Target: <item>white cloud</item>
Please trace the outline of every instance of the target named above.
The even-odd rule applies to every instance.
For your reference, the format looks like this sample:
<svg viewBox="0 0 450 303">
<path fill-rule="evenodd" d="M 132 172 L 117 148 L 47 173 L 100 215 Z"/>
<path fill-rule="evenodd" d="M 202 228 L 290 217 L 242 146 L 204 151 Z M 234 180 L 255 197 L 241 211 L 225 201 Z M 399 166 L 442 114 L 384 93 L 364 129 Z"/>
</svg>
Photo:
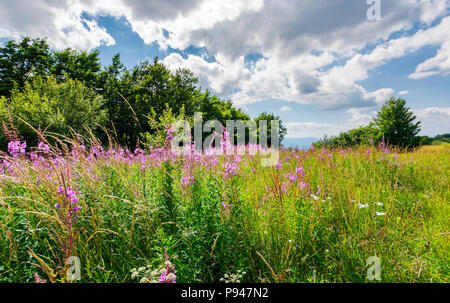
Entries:
<svg viewBox="0 0 450 303">
<path fill-rule="evenodd" d="M 39 38 L 47 37 L 50 45 L 55 48 L 59 49 L 70 47 L 77 49 L 92 49 L 102 45 L 112 45 L 116 42 L 109 34 L 94 21 L 86 20 L 81 16 L 82 12 L 81 8 L 72 1 L 68 1 L 64 2 L 60 1 L 44 0 L 31 1 L 23 0 L 17 0 L 13 1 L 0 1 L 0 37 L 14 38 L 18 39 L 22 36 L 41 37 Z"/>
<path fill-rule="evenodd" d="M 280 112 L 287 112 L 293 110 L 288 106 L 283 106 L 282 108 L 281 106 Z"/>
<path fill-rule="evenodd" d="M 450 108 L 432 107 L 413 111 L 416 115 L 418 120 L 422 121 L 421 128 L 421 135 L 435 136 L 441 134 L 450 133 Z"/>
<path fill-rule="evenodd" d="M 286 123 L 287 129 L 288 129 L 287 138 L 311 138 L 309 137 L 321 138 L 326 135 L 329 136 L 335 136 L 348 130 L 368 125 L 376 114 L 376 111 L 366 111 L 355 109 L 351 109 L 346 112 L 351 116 L 341 124 L 333 123 L 301 122 L 296 122 Z M 418 121 L 421 121 L 421 130 L 420 135 L 435 136 L 441 134 L 450 133 L 450 108 L 435 107 L 425 108 L 426 109 L 413 110 L 413 112 L 416 116 Z"/>
<path fill-rule="evenodd" d="M 0 37 L 17 37 L 21 35 L 46 36 L 53 47 L 60 48 L 68 47 L 90 49 L 103 45 L 114 45 L 114 39 L 94 21 L 83 19 L 83 13 L 93 16 L 102 15 L 125 18 L 137 34 L 147 43 L 157 42 L 163 50 L 169 47 L 183 49 L 191 45 L 200 47 L 204 46 L 215 56 L 216 62 L 208 62 L 200 56 L 189 55 L 186 59 L 173 52 L 163 60 L 170 68 L 187 67 L 199 77 L 201 85 L 224 97 L 229 98 L 238 106 L 244 107 L 248 104 L 268 99 L 276 99 L 305 104 L 313 104 L 322 109 L 371 109 L 379 107 L 385 99 L 394 94 L 394 89 L 381 87 L 370 92 L 358 83 L 371 77 L 372 71 L 394 59 L 410 54 L 427 45 L 441 47 L 436 55 L 418 65 L 411 78 L 418 79 L 432 75 L 446 75 L 450 73 L 450 17 L 446 17 L 450 4 L 450 0 L 399 0 L 382 2 L 382 21 L 370 22 L 365 18 L 368 6 L 364 0 L 353 1 L 343 0 L 298 0 L 226 0 L 69 0 L 65 1 L 45 0 L 17 0 L 0 2 Z M 260 53 L 264 57 L 249 66 L 243 58 L 250 53 Z M 422 29 L 411 35 L 405 32 L 418 23 Z M 403 31 L 399 38 L 390 38 L 393 33 Z M 361 52 L 368 46 L 373 50 Z M 433 22 L 442 17 L 440 24 Z M 169 35 L 164 35 L 164 30 L 168 31 Z"/>
<path fill-rule="evenodd" d="M 402 91 L 399 91 L 398 94 L 400 96 L 406 95 L 410 92 L 406 90 Z"/>
<path fill-rule="evenodd" d="M 445 76 L 450 74 L 450 41 L 448 41 L 442 45 L 442 46 L 437 52 L 436 56 L 428 59 L 418 65 L 414 73 L 410 75 L 410 79 L 419 79 L 435 75 L 443 75 Z"/>
</svg>

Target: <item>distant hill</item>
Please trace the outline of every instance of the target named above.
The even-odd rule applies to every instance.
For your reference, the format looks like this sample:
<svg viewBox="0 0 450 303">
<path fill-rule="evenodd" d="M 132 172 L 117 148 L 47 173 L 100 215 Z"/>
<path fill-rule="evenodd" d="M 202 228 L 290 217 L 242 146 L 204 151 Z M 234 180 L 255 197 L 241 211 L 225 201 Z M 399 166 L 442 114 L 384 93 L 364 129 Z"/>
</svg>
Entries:
<svg viewBox="0 0 450 303">
<path fill-rule="evenodd" d="M 283 140 L 283 146 L 287 148 L 293 148 L 304 149 L 308 149 L 311 145 L 313 143 L 319 140 L 318 138 L 287 138 Z"/>
</svg>

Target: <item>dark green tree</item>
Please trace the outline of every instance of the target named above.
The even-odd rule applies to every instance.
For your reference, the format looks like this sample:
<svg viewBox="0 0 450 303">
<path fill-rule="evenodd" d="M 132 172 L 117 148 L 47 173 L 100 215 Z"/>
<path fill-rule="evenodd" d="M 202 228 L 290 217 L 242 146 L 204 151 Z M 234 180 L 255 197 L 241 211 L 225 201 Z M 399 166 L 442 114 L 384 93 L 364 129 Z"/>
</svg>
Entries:
<svg viewBox="0 0 450 303">
<path fill-rule="evenodd" d="M 412 147 L 416 146 L 420 143 L 417 136 L 420 131 L 420 121 L 415 121 L 416 117 L 406 105 L 406 101 L 402 99 L 389 98 L 383 106 L 374 119 L 375 124 L 384 138 L 385 142 L 391 145 L 403 147 Z"/>
<path fill-rule="evenodd" d="M 271 135 L 272 121 L 278 121 L 279 125 L 279 143 L 281 147 L 281 145 L 287 133 L 287 129 L 284 124 L 280 117 L 276 116 L 272 113 L 268 113 L 264 112 L 254 119 L 257 124 L 258 128 L 258 143 L 259 141 L 259 135 L 260 121 L 267 121 L 267 141 L 268 147 L 272 146 L 271 143 Z"/>
<path fill-rule="evenodd" d="M 32 39 L 28 37 L 24 37 L 21 42 L 11 41 L 7 42 L 3 47 L 0 47 L 0 96 L 10 97 L 12 89 L 16 88 L 22 88 L 28 79 L 30 79 L 35 76 L 41 76 L 48 75 L 50 69 L 53 64 L 53 60 L 51 52 L 48 45 L 44 39 Z"/>
<path fill-rule="evenodd" d="M 75 51 L 77 50 L 68 49 L 54 52 L 54 63 L 51 68 L 51 73 L 60 83 L 68 79 L 78 80 L 84 82 L 89 88 L 95 88 L 97 85 L 99 74 L 101 70 L 101 66 L 99 56 L 99 51 L 94 51 L 90 53 L 83 51 Z"/>
<path fill-rule="evenodd" d="M 52 78 L 45 78 L 35 77 L 34 79 L 27 82 L 21 91 L 17 89 L 13 90 L 10 99 L 0 98 L 0 120 L 0 124 L 10 125 L 10 120 L 14 125 L 14 127 L 22 138 L 27 141 L 29 146 L 36 146 L 39 139 L 36 129 L 48 134 L 52 133 L 71 137 L 71 130 L 78 134 L 89 137 L 91 130 L 96 135 L 99 133 L 107 118 L 107 112 L 102 109 L 103 98 L 99 95 L 79 81 L 69 79 L 63 83 L 59 83 Z"/>
</svg>

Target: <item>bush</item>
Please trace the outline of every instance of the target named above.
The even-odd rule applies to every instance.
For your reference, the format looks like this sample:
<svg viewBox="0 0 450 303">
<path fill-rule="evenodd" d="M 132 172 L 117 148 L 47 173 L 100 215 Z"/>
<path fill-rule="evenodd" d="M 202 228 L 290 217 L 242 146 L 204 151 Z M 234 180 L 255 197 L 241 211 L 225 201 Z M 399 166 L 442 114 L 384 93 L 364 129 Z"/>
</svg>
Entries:
<svg viewBox="0 0 450 303">
<path fill-rule="evenodd" d="M 380 132 L 371 124 L 368 126 L 364 127 L 350 130 L 342 133 L 338 136 L 334 137 L 328 137 L 326 136 L 315 144 L 316 148 L 329 147 L 327 148 L 344 147 L 353 147 L 361 145 L 377 144 L 382 141 L 382 136 Z"/>
<path fill-rule="evenodd" d="M 29 142 L 29 146 L 36 146 L 39 139 L 36 131 L 39 130 L 46 134 L 54 133 L 66 136 L 70 136 L 71 130 L 84 136 L 88 136 L 91 129 L 94 133 L 98 131 L 105 122 L 107 117 L 106 111 L 102 109 L 103 101 L 102 97 L 97 95 L 93 90 L 88 88 L 81 82 L 74 80 L 68 80 L 64 83 L 57 83 L 55 79 L 51 78 L 36 78 L 26 84 L 22 91 L 17 90 L 13 90 L 10 99 L 1 98 L 1 103 L 0 118 L 2 123 L 9 125 L 9 129 L 11 129 L 11 121 L 21 138 Z"/>
<path fill-rule="evenodd" d="M 378 113 L 374 120 L 374 122 L 388 143 L 395 146 L 406 147 L 414 147 L 420 145 L 420 138 L 416 137 L 420 130 L 420 122 L 415 122 L 416 117 L 406 105 L 406 101 L 402 99 L 389 98 Z"/>
</svg>

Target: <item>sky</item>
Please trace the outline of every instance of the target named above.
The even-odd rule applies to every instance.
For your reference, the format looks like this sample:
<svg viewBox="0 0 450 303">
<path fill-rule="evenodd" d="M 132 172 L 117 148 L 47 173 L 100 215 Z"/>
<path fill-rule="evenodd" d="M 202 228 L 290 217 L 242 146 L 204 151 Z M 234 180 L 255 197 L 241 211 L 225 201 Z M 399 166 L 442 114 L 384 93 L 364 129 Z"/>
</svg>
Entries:
<svg viewBox="0 0 450 303">
<path fill-rule="evenodd" d="M 44 37 L 53 49 L 101 50 L 102 65 L 109 65 L 114 54 L 119 53 L 124 64 L 130 69 L 143 60 L 152 60 L 156 56 L 170 69 L 189 68 L 199 80 L 199 85 L 224 99 L 228 99 L 253 118 L 263 111 L 272 112 L 281 117 L 288 129 L 287 138 L 319 138 L 368 124 L 389 97 L 402 97 L 422 122 L 422 135 L 433 136 L 450 132 L 450 0 L 196 0 L 21 0 L 9 1 L 1 0 L 0 5 L 0 43 L 25 36 Z"/>
</svg>

